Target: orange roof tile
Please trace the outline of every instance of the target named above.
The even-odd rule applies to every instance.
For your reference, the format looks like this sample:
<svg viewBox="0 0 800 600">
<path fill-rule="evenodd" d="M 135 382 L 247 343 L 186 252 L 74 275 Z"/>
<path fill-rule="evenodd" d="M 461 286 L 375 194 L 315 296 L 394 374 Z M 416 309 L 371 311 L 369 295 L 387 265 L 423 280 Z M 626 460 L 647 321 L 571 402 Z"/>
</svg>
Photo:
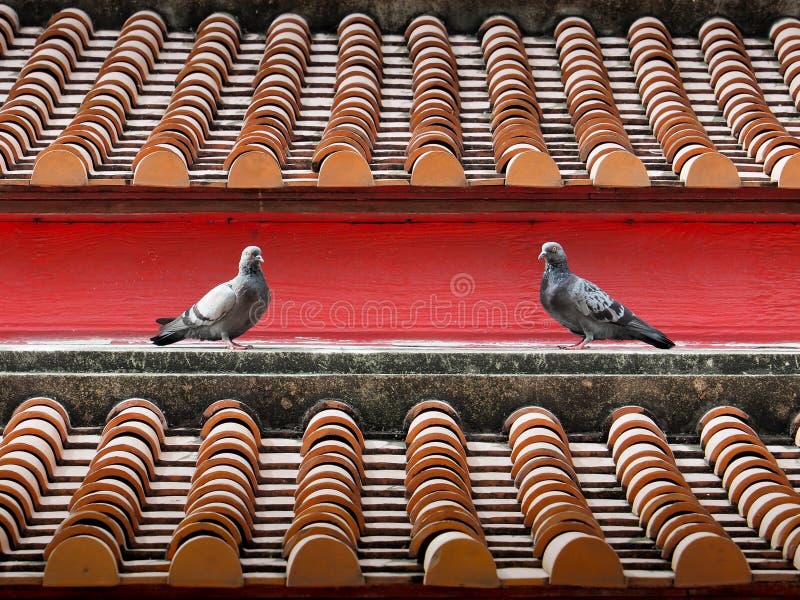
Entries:
<svg viewBox="0 0 800 600">
<path fill-rule="evenodd" d="M 661 22 L 651 17 L 644 17 L 632 24 L 629 33 L 631 56 L 640 95 L 643 99 L 652 128 L 667 159 L 687 187 L 740 187 L 740 178 L 731 160 L 718 152 L 692 107 L 676 61 L 672 52 L 672 41 L 669 33 Z"/>
<path fill-rule="evenodd" d="M 787 19 L 776 22 L 769 39 L 741 38 L 733 22 L 718 18 L 706 20 L 697 37 L 675 37 L 658 21 L 649 17 L 632 25 L 629 39 L 596 36 L 587 21 L 572 17 L 562 20 L 549 37 L 527 36 L 508 17 L 490 17 L 474 35 L 448 34 L 446 24 L 429 15 L 414 20 L 404 36 L 382 32 L 367 14 L 346 16 L 337 33 L 311 32 L 302 16 L 285 14 L 273 20 L 265 32 L 241 32 L 234 19 L 221 14 L 208 17 L 198 34 L 169 31 L 156 13 L 145 11 L 130 16 L 121 29 L 95 32 L 90 15 L 71 9 L 54 15 L 47 28 L 19 27 L 16 13 L 5 5 L 0 12 L 0 71 L 9 88 L 0 88 L 0 154 L 4 179 L 47 185 L 78 185 L 97 180 L 184 186 L 226 183 L 230 187 L 272 187 L 296 184 L 361 187 L 384 182 L 455 185 L 484 181 L 512 185 L 555 185 L 590 180 L 598 185 L 736 185 L 795 185 L 798 180 L 796 126 L 798 21 Z"/>
<path fill-rule="evenodd" d="M 762 442 L 739 409 L 718 407 L 701 419 L 699 442 L 669 443 L 661 428 L 638 406 L 615 410 L 606 443 L 568 437 L 555 414 L 534 405 L 517 410 L 506 421 L 507 437 L 464 434 L 457 411 L 443 401 L 421 401 L 408 412 L 406 442 L 362 434 L 358 417 L 346 404 L 328 399 L 309 411 L 302 438 L 263 429 L 247 406 L 233 400 L 217 401 L 206 410 L 201 430 L 171 429 L 159 407 L 138 398 L 121 402 L 111 410 L 105 428 L 73 428 L 62 405 L 46 398 L 32 398 L 16 408 L 0 439 L 0 549 L 0 583 L 91 587 L 143 582 L 162 586 L 205 587 L 260 586 L 274 595 L 285 586 L 423 585 L 485 587 L 535 585 L 631 588 L 650 585 L 699 588 L 770 580 L 796 584 L 800 549 L 800 505 L 792 463 L 800 457 L 800 449 L 788 441 Z"/>
<path fill-rule="evenodd" d="M 542 118 L 542 112 L 535 96 L 535 87 L 521 33 L 515 22 L 507 17 L 495 17 L 486 20 L 481 28 L 481 43 L 487 74 L 487 81 L 492 113 L 492 137 L 495 161 L 498 172 L 506 172 L 506 184 L 551 187 L 561 186 L 561 176 L 555 163 L 549 155 L 539 124 Z"/>
<path fill-rule="evenodd" d="M 300 112 L 301 95 L 310 56 L 310 32 L 304 19 L 298 15 L 284 14 L 276 19 L 269 28 L 265 49 L 253 81 L 254 93 L 245 114 L 241 131 L 223 165 L 228 172 L 228 186 L 236 188 L 247 187 L 263 188 L 278 187 L 283 183 L 281 169 L 285 166 L 294 128 Z"/>
<path fill-rule="evenodd" d="M 800 150 L 800 141 L 786 130 L 769 107 L 762 91 L 738 28 L 727 19 L 715 18 L 706 22 L 701 28 L 699 34 L 702 50 L 711 74 L 711 81 L 717 101 L 731 129 L 750 156 L 763 166 L 764 172 L 781 187 L 796 187 L 794 166 L 800 159 L 793 159 Z"/>
</svg>

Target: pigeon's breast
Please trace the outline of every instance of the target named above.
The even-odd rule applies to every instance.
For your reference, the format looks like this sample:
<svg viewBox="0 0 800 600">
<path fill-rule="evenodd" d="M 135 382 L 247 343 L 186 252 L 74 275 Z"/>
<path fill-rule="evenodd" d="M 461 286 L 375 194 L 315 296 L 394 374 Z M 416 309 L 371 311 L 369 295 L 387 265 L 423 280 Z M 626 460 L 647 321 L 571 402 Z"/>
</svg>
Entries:
<svg viewBox="0 0 800 600">
<path fill-rule="evenodd" d="M 259 278 L 254 281 L 245 281 L 233 287 L 237 297 L 236 307 L 225 317 L 224 328 L 231 338 L 237 337 L 256 325 L 266 311 L 270 299 L 269 288 L 263 278 Z"/>
<path fill-rule="evenodd" d="M 576 333 L 581 334 L 582 328 L 580 325 L 580 315 L 577 310 L 574 303 L 570 297 L 568 288 L 569 278 L 562 277 L 558 278 L 544 276 L 540 293 L 540 300 L 542 305 L 551 317 L 559 323 Z"/>
</svg>

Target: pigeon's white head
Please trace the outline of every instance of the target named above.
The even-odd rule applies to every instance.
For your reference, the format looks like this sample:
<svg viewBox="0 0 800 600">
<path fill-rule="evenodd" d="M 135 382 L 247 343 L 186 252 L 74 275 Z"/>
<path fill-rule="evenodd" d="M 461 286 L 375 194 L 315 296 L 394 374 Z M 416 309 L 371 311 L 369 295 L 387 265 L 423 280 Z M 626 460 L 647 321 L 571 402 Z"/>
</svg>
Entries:
<svg viewBox="0 0 800 600">
<path fill-rule="evenodd" d="M 567 259 L 566 255 L 562 247 L 559 243 L 550 241 L 543 244 L 541 252 L 538 257 L 538 259 L 544 258 L 548 264 L 559 264 L 566 263 Z"/>
<path fill-rule="evenodd" d="M 243 250 L 239 264 L 240 270 L 249 271 L 257 269 L 260 263 L 265 262 L 262 256 L 261 249 L 257 246 L 248 246 Z"/>
</svg>

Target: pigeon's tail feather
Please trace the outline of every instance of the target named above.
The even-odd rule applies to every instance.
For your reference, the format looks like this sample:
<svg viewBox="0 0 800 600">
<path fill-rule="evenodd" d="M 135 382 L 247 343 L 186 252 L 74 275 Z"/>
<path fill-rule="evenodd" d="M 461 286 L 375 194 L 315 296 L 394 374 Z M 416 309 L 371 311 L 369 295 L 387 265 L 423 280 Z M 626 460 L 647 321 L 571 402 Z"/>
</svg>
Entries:
<svg viewBox="0 0 800 600">
<path fill-rule="evenodd" d="M 648 343 L 653 346 L 660 349 L 671 349 L 676 344 L 664 334 L 656 329 L 651 334 L 642 336 L 641 340 Z"/>
<path fill-rule="evenodd" d="M 182 330 L 175 331 L 163 331 L 150 339 L 155 345 L 160 346 L 168 345 L 185 339 L 186 335 L 186 331 Z"/>
<path fill-rule="evenodd" d="M 155 322 L 161 325 L 166 325 L 175 320 L 177 318 L 175 317 L 166 317 L 162 318 L 157 318 Z"/>
<path fill-rule="evenodd" d="M 670 349 L 676 344 L 671 340 L 662 332 L 643 321 L 637 317 L 633 317 L 635 318 L 625 326 L 631 333 L 634 338 L 645 342 L 659 349 Z"/>
</svg>

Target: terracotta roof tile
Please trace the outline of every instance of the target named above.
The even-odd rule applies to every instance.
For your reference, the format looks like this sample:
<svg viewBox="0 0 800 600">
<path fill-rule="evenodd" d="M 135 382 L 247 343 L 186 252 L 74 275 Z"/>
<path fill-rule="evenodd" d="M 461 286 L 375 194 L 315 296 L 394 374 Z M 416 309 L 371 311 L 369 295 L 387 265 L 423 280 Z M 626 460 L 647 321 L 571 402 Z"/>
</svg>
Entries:
<svg viewBox="0 0 800 600">
<path fill-rule="evenodd" d="M 54 15 L 47 29 L 18 26 L 15 13 L 7 7 L 0 11 L 0 38 L 7 47 L 0 62 L 5 87 L 0 87 L 0 146 L 5 180 L 66 185 L 108 179 L 157 183 L 162 180 L 144 178 L 148 163 L 166 167 L 171 185 L 226 183 L 232 187 L 271 187 L 283 184 L 356 185 L 419 179 L 430 160 L 439 183 L 487 182 L 530 185 L 514 173 L 547 167 L 552 176 L 546 183 L 557 184 L 556 170 L 565 184 L 607 181 L 595 178 L 602 162 L 622 161 L 630 183 L 661 185 L 693 184 L 691 164 L 708 162 L 721 171 L 731 160 L 743 185 L 794 185 L 795 120 L 796 74 L 796 21 L 780 20 L 773 29 L 774 48 L 768 39 L 740 38 L 733 23 L 715 18 L 706 22 L 698 38 L 670 38 L 670 31 L 648 19 L 632 39 L 596 36 L 588 23 L 569 17 L 549 37 L 526 36 L 506 17 L 491 17 L 475 35 L 448 35 L 445 24 L 426 15 L 414 22 L 421 26 L 409 39 L 381 32 L 367 16 L 347 16 L 338 34 L 310 32 L 302 17 L 285 15 L 274 20 L 266 33 L 240 33 L 230 17 L 214 17 L 201 36 L 166 30 L 158 14 L 147 12 L 133 14 L 120 31 L 94 31 L 89 15 L 72 9 Z M 672 92 L 685 99 L 681 113 L 691 125 L 692 144 L 676 143 L 666 136 L 656 110 Z M 719 153 L 702 159 L 694 152 L 706 147 Z M 355 173 L 358 164 L 361 177 L 341 182 L 338 178 Z M 336 68 L 353 75 L 343 85 Z M 153 151 L 165 161 L 141 161 Z M 415 177 L 414 165 L 421 155 L 427 155 Z"/>
<path fill-rule="evenodd" d="M 406 419 L 410 422 L 406 440 L 406 493 L 410 497 L 407 509 L 412 526 L 409 552 L 412 557 L 421 557 L 425 572 L 424 581 L 425 585 L 483 587 L 497 587 L 499 583 L 496 566 L 488 547 L 488 541 L 473 501 L 473 494 L 464 436 L 454 417 L 456 411 L 441 401 L 427 401 L 417 404 Z"/>
<path fill-rule="evenodd" d="M 464 150 L 461 122 L 461 95 L 457 61 L 444 24 L 436 17 L 422 16 L 413 20 L 406 30 L 405 35 L 413 67 L 410 118 L 411 135 L 406 150 L 405 168 L 411 175 L 411 185 L 462 186 L 467 184 L 460 160 Z"/>
<path fill-rule="evenodd" d="M 715 18 L 706 22 L 700 30 L 701 47 L 711 75 L 711 81 L 716 99 L 731 129 L 750 156 L 763 166 L 764 172 L 781 187 L 795 187 L 797 183 L 797 165 L 800 159 L 793 159 L 800 149 L 800 141 L 789 133 L 779 121 L 768 105 L 739 31 L 732 22 L 721 18 Z"/>
<path fill-rule="evenodd" d="M 738 187 L 741 183 L 733 161 L 718 152 L 692 107 L 672 50 L 672 41 L 669 33 L 661 22 L 651 17 L 644 17 L 631 24 L 629 39 L 632 60 L 640 95 L 643 100 L 653 130 L 667 159 L 687 187 Z"/>
<path fill-rule="evenodd" d="M 238 55 L 240 33 L 238 25 L 232 17 L 222 13 L 216 13 L 206 18 L 198 29 L 196 40 L 186 59 L 186 64 L 177 75 L 176 86 L 166 110 L 160 121 L 152 130 L 146 141 L 133 160 L 134 184 L 180 187 L 189 185 L 189 168 L 197 161 L 201 149 L 206 145 L 214 117 L 221 99 L 223 86 L 228 83 L 230 71 Z"/>
<path fill-rule="evenodd" d="M 340 403 L 323 402 L 321 409 L 308 423 L 305 429 L 301 451 L 303 457 L 298 471 L 292 522 L 283 538 L 283 556 L 287 559 L 286 582 L 288 586 L 310 587 L 325 586 L 363 586 L 364 578 L 357 554 L 360 538 L 367 532 L 361 500 L 365 476 L 362 453 L 364 449 L 363 438 L 356 422 Z"/>
<path fill-rule="evenodd" d="M 800 20 L 793 18 L 785 18 L 776 22 L 770 30 L 770 38 L 773 42 L 775 52 L 779 60 L 781 72 L 797 107 L 800 100 L 800 80 L 797 76 L 800 68 L 800 51 Z"/>
<path fill-rule="evenodd" d="M 127 19 L 117 41 L 98 71 L 98 78 L 84 99 L 74 118 L 61 133 L 56 140 L 37 155 L 31 178 L 32 183 L 38 185 L 85 185 L 98 165 L 105 163 L 125 132 L 127 116 L 138 103 L 138 95 L 156 62 L 166 34 L 166 26 L 158 15 L 149 11 L 142 11 Z"/>
<path fill-rule="evenodd" d="M 304 19 L 298 15 L 286 14 L 274 20 L 267 33 L 267 42 L 257 71 L 253 79 L 254 93 L 245 114 L 241 130 L 231 151 L 225 160 L 223 167 L 228 170 L 228 187 L 276 187 L 283 184 L 281 170 L 286 164 L 287 153 L 300 110 L 302 90 L 310 56 L 310 32 Z"/>
<path fill-rule="evenodd" d="M 515 22 L 508 17 L 495 17 L 486 20 L 481 28 L 481 44 L 487 72 L 487 81 L 492 113 L 492 137 L 495 161 L 497 170 L 506 174 L 506 184 L 554 187 L 561 185 L 561 176 L 557 166 L 549 155 L 539 124 L 542 118 L 542 112 L 535 96 L 535 86 L 521 34 Z"/>
<path fill-rule="evenodd" d="M 339 28 L 339 53 L 337 62 L 335 90 L 330 117 L 312 157 L 312 169 L 319 171 L 319 186 L 324 187 L 360 187 L 373 185 L 372 173 L 369 166 L 380 123 L 383 62 L 380 31 L 372 19 L 365 15 L 353 14 L 344 19 Z"/>
<path fill-rule="evenodd" d="M 4 56 L 10 47 L 14 45 L 14 39 L 18 32 L 20 27 L 18 15 L 15 10 L 5 5 L 0 5 L 0 50 Z"/>
<path fill-rule="evenodd" d="M 700 585 L 727 585 L 750 582 L 751 574 L 744 556 L 719 523 L 698 500 L 677 465 L 663 433 L 649 417 L 640 412 L 618 410 L 615 414 L 609 434 L 609 443 L 616 459 L 617 475 L 626 491 L 626 495 L 648 536 L 654 539 L 664 558 L 670 559 L 675 576 L 675 586 L 688 587 Z"/>
<path fill-rule="evenodd" d="M 247 412 L 227 402 L 213 404 L 206 413 L 208 417 L 201 432 L 202 441 L 197 456 L 196 466 L 184 508 L 185 515 L 173 532 L 165 558 L 170 561 L 169 572 L 169 585 L 196 587 L 230 587 L 243 585 L 242 566 L 240 562 L 240 547 L 252 540 L 256 506 L 257 473 L 260 473 L 259 450 L 262 444 L 258 427 Z"/>
<path fill-rule="evenodd" d="M 600 587 L 624 587 L 625 577 L 619 559 L 609 545 L 582 492 L 574 468 L 566 434 L 557 418 L 545 409 L 530 407 L 515 412 L 509 419 L 509 443 L 512 449 L 512 475 L 516 469 L 515 485 L 519 491 L 517 496 L 527 525 L 531 526 L 534 540 L 533 555 L 542 559 L 543 569 L 549 574 L 551 583 Z"/>
<path fill-rule="evenodd" d="M 119 569 L 122 564 L 124 551 L 135 543 L 136 536 L 140 535 L 142 514 L 148 498 L 153 492 L 150 483 L 155 476 L 155 465 L 160 456 L 161 443 L 164 438 L 162 426 L 163 418 L 159 409 L 147 401 L 141 400 L 133 402 L 129 401 L 107 423 L 83 481 L 70 499 L 68 516 L 61 522 L 42 553 L 46 563 L 43 585 L 66 586 L 96 585 L 99 580 L 105 585 L 119 584 Z M 80 559 L 92 563 L 93 569 L 79 569 Z"/>
<path fill-rule="evenodd" d="M 4 126 L 0 140 L 0 155 L 4 159 L 3 172 L 10 170 L 22 156 L 36 146 L 62 98 L 77 62 L 77 57 L 83 53 L 92 35 L 91 21 L 86 14 L 78 10 L 64 10 L 53 16 L 48 26 L 36 40 L 32 53 L 21 69 L 0 110 L 0 118 Z M 9 22 L 15 22 L 10 9 L 0 13 L 0 20 L 6 21 L 8 28 L 15 29 Z"/>
<path fill-rule="evenodd" d="M 486 586 L 575 585 L 594 587 L 681 586 L 695 587 L 748 581 L 799 581 L 793 565 L 800 546 L 800 502 L 793 486 L 800 449 L 790 443 L 764 445 L 740 411 L 720 407 L 700 420 L 700 442 L 670 443 L 657 425 L 636 406 L 616 411 L 607 442 L 573 440 L 563 431 L 556 415 L 534 406 L 517 410 L 507 421 L 508 438 L 465 435 L 455 410 L 438 400 L 419 403 L 408 413 L 406 442 L 363 435 L 357 415 L 339 401 L 324 401 L 310 411 L 301 438 L 262 429 L 249 408 L 231 399 L 210 405 L 200 430 L 171 430 L 158 407 L 136 398 L 116 405 L 104 428 L 71 428 L 67 413 L 54 401 L 37 397 L 22 404 L 14 413 L 0 442 L 0 542 L 5 559 L 0 564 L 0 581 L 7 584 L 86 586 L 144 583 L 166 586 L 403 585 L 414 584 Z"/>
<path fill-rule="evenodd" d="M 581 158 L 586 164 L 594 184 L 618 187 L 647 186 L 650 182 L 644 165 L 635 155 L 613 95 L 611 81 L 603 60 L 603 53 L 590 24 L 582 18 L 568 17 L 558 24 L 554 32 L 561 65 L 562 79 Z"/>
<path fill-rule="evenodd" d="M 800 522 L 800 497 L 773 455 L 756 433 L 746 422 L 746 415 L 731 407 L 721 407 L 709 413 L 702 420 L 701 440 L 707 460 L 714 465 L 715 472 L 722 477 L 722 481 L 731 502 L 746 520 L 748 526 L 758 531 L 760 536 L 768 540 L 772 549 L 781 550 L 784 558 L 792 561 L 796 568 L 799 563 L 797 550 L 800 545 L 800 533 L 796 532 Z"/>
</svg>

